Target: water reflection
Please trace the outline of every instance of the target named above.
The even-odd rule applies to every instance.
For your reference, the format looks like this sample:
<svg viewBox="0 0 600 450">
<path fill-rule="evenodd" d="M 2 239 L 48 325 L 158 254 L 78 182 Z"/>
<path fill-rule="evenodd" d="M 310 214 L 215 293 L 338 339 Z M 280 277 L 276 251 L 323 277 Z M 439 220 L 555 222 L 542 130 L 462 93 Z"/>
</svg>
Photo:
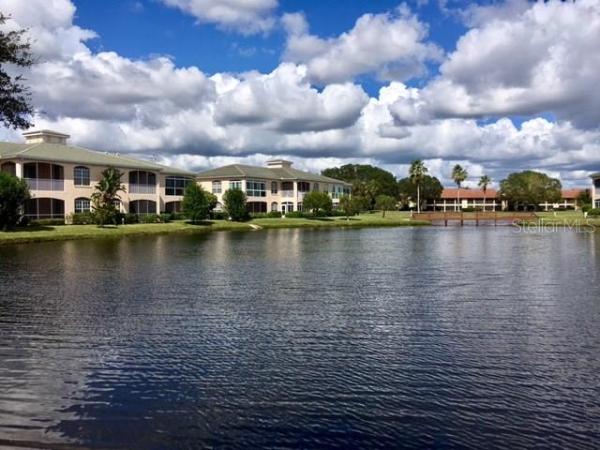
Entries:
<svg viewBox="0 0 600 450">
<path fill-rule="evenodd" d="M 126 448 L 184 448 L 192 446 L 375 447 L 566 447 L 593 448 L 599 437 L 600 402 L 597 390 L 600 385 L 599 276 L 598 237 L 564 232 L 552 235 L 516 234 L 511 229 L 404 229 L 372 230 L 285 230 L 251 233 L 217 233 L 199 236 L 164 236 L 113 241 L 83 241 L 0 247 L 0 445 L 19 442 Z"/>
</svg>

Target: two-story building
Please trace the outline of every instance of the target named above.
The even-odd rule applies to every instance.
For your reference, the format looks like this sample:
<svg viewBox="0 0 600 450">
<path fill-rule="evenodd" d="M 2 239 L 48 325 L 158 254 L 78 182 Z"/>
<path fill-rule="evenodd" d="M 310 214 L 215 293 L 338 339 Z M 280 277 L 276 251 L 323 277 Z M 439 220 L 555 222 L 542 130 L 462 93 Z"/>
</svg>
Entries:
<svg viewBox="0 0 600 450">
<path fill-rule="evenodd" d="M 504 209 L 504 204 L 497 198 L 498 192 L 494 189 L 488 188 L 485 192 L 481 189 L 455 188 L 444 188 L 439 199 L 428 205 L 428 208 L 437 211 L 451 212 L 460 211 L 467 208 L 472 208 L 484 211 L 494 211 Z"/>
<path fill-rule="evenodd" d="M 592 201 L 594 208 L 599 208 L 600 210 L 600 172 L 591 175 L 592 183 L 591 193 Z"/>
<path fill-rule="evenodd" d="M 198 174 L 196 178 L 199 184 L 206 190 L 216 195 L 219 203 L 218 208 L 222 207 L 223 201 L 222 195 L 229 189 L 240 189 L 246 193 L 248 201 L 248 208 L 250 212 L 259 212 L 278 211 L 284 214 L 295 211 L 302 211 L 302 204 L 304 196 L 310 191 L 319 191 L 328 193 L 332 198 L 334 206 L 339 202 L 339 198 L 345 194 L 350 194 L 351 187 L 349 183 L 320 175 L 294 169 L 290 161 L 278 159 L 269 161 L 265 167 L 235 164 L 209 170 Z"/>
<path fill-rule="evenodd" d="M 124 212 L 146 214 L 180 210 L 185 188 L 189 182 L 193 182 L 194 174 L 187 171 L 168 167 L 148 161 L 144 161 L 105 152 L 99 152 L 67 144 L 68 135 L 48 130 L 24 132 L 25 144 L 0 142 L 0 170 L 5 171 L 25 180 L 29 185 L 32 197 L 25 205 L 25 215 L 32 219 L 65 219 L 72 213 L 90 212 L 92 194 L 103 170 L 109 167 L 118 168 L 123 174 L 122 181 L 127 191 L 120 194 L 121 200 L 120 209 Z"/>
</svg>

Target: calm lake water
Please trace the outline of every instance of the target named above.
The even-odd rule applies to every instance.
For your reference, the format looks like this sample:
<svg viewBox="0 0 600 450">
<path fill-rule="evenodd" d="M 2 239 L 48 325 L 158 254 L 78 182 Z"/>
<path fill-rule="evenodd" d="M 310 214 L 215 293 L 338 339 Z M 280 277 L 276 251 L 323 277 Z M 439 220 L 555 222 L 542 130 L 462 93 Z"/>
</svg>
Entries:
<svg viewBox="0 0 600 450">
<path fill-rule="evenodd" d="M 598 448 L 600 441 L 600 235 L 565 232 L 550 234 L 516 234 L 512 228 L 463 228 L 339 230 L 283 230 L 237 233 L 220 232 L 202 236 L 164 236 L 102 241 L 80 241 L 0 247 L 0 447 L 164 449 L 212 447 L 378 448 Z"/>
</svg>

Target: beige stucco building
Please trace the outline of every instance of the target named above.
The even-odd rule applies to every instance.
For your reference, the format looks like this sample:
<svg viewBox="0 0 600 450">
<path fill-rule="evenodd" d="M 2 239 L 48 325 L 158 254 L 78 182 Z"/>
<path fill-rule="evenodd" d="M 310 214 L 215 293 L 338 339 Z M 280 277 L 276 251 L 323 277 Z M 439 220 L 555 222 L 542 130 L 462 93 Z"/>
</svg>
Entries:
<svg viewBox="0 0 600 450">
<path fill-rule="evenodd" d="M 122 180 L 127 192 L 120 194 L 122 200 L 120 206 L 121 211 L 141 214 L 156 213 L 164 211 L 176 211 L 180 209 L 185 186 L 194 179 L 194 173 L 149 162 L 104 152 L 99 152 L 68 144 L 68 135 L 48 130 L 42 130 L 24 133 L 26 142 L 23 144 L 0 142 L 0 169 L 27 180 L 33 198 L 25 204 L 25 215 L 32 219 L 68 219 L 69 214 L 90 211 L 90 198 L 95 186 L 101 177 L 101 172 L 109 167 L 115 167 L 123 173 Z"/>
<path fill-rule="evenodd" d="M 592 187 L 591 191 L 593 204 L 595 208 L 599 208 L 600 210 L 600 172 L 591 175 L 592 181 Z"/>
<path fill-rule="evenodd" d="M 310 191 L 319 191 L 328 193 L 332 198 L 334 205 L 338 204 L 340 196 L 350 193 L 351 185 L 343 181 L 315 174 L 294 169 L 290 161 L 279 159 L 268 161 L 266 167 L 233 164 L 199 173 L 196 178 L 199 184 L 206 190 L 216 195 L 219 203 L 218 208 L 222 207 L 223 195 L 228 189 L 237 188 L 242 190 L 246 193 L 248 201 L 248 208 L 250 212 L 261 212 L 278 211 L 284 214 L 293 211 L 302 211 L 302 204 L 304 196 Z"/>
</svg>

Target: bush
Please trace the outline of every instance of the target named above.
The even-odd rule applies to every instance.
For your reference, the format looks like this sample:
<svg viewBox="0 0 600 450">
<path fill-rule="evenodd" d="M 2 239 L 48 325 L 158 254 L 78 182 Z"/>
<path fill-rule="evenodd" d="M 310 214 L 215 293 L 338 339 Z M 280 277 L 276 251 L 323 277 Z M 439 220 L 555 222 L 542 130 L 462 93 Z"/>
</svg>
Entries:
<svg viewBox="0 0 600 450">
<path fill-rule="evenodd" d="M 251 213 L 251 217 L 254 219 L 269 218 L 281 218 L 282 214 L 281 212 L 275 211 L 270 211 L 272 212 L 262 213 Z"/>
<path fill-rule="evenodd" d="M 60 226 L 65 225 L 65 220 L 63 219 L 41 219 L 32 221 L 31 222 L 32 225 L 45 226 Z"/>
<path fill-rule="evenodd" d="M 464 207 L 463 209 L 462 207 L 462 212 L 475 212 L 479 211 L 479 209 L 474 207 Z"/>
<path fill-rule="evenodd" d="M 171 214 L 169 213 L 162 213 L 159 215 L 159 219 L 161 223 L 167 223 L 171 221 Z"/>
<path fill-rule="evenodd" d="M 333 209 L 333 204 L 330 195 L 324 192 L 313 191 L 306 194 L 303 200 L 303 207 L 304 211 L 308 212 L 312 212 L 316 216 L 321 216 L 329 214 Z"/>
<path fill-rule="evenodd" d="M 68 217 L 67 222 L 74 225 L 90 225 L 96 223 L 92 212 L 84 212 L 82 213 L 73 213 Z"/>
<path fill-rule="evenodd" d="M 230 217 L 229 216 L 226 212 L 222 211 L 214 211 L 212 212 L 211 213 L 211 219 L 216 220 L 226 220 Z"/>
<path fill-rule="evenodd" d="M 139 223 L 139 218 L 137 214 L 129 213 L 123 213 L 119 212 L 116 217 L 117 224 L 134 224 Z"/>
<path fill-rule="evenodd" d="M 138 216 L 139 223 L 147 224 L 154 223 L 159 223 L 161 222 L 160 218 L 161 219 L 159 215 L 155 214 L 144 214 Z"/>
<path fill-rule="evenodd" d="M 22 208 L 26 200 L 30 199 L 30 194 L 28 186 L 26 182 L 5 172 L 0 172 L 0 230 L 6 230 L 12 228 L 20 222 Z"/>
<path fill-rule="evenodd" d="M 187 220 L 187 216 L 182 212 L 170 212 L 172 213 L 161 213 L 161 217 L 162 215 L 163 214 L 167 214 L 169 217 L 169 221 Z"/>
<path fill-rule="evenodd" d="M 183 211 L 193 224 L 209 218 L 211 210 L 215 207 L 217 202 L 215 196 L 207 192 L 199 185 L 195 183 L 190 183 L 186 188 L 182 204 Z"/>
<path fill-rule="evenodd" d="M 593 217 L 597 217 L 600 216 L 600 209 L 596 208 L 591 208 L 593 209 L 588 210 L 588 215 Z"/>
<path fill-rule="evenodd" d="M 248 219 L 247 202 L 247 198 L 245 193 L 239 189 L 228 189 L 223 195 L 223 201 L 225 210 L 233 221 L 242 221 Z"/>
<path fill-rule="evenodd" d="M 300 211 L 295 211 L 287 213 L 286 213 L 285 217 L 288 218 L 305 218 L 306 216 L 306 214 Z"/>
</svg>

